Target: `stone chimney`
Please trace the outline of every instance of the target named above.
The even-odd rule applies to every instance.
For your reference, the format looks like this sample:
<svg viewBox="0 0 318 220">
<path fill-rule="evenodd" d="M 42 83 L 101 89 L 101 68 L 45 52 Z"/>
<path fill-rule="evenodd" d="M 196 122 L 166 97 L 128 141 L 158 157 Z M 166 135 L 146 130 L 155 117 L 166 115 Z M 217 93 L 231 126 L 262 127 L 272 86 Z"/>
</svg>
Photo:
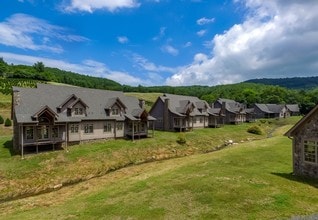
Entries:
<svg viewBox="0 0 318 220">
<path fill-rule="evenodd" d="M 139 99 L 139 104 L 140 108 L 144 109 L 145 107 L 145 100 L 141 99 Z"/>
</svg>

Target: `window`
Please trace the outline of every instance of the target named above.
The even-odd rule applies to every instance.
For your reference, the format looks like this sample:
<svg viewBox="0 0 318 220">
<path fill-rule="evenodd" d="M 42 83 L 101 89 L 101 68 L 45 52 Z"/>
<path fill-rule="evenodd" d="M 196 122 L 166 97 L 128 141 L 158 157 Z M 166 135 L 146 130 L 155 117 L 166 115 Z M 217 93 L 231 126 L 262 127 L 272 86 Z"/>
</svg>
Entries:
<svg viewBox="0 0 318 220">
<path fill-rule="evenodd" d="M 317 150 L 318 142 L 312 141 L 304 141 L 304 161 L 313 163 L 317 163 L 317 154 L 318 148 Z"/>
<path fill-rule="evenodd" d="M 112 130 L 112 124 L 109 122 L 108 122 L 104 124 L 104 132 L 111 132 Z"/>
<path fill-rule="evenodd" d="M 26 139 L 29 140 L 33 140 L 34 138 L 34 131 L 33 127 L 26 127 Z"/>
<path fill-rule="evenodd" d="M 75 108 L 75 112 L 74 110 L 75 114 L 76 115 L 83 115 L 83 108 Z"/>
<path fill-rule="evenodd" d="M 117 122 L 117 130 L 123 130 L 123 123 L 121 122 Z"/>
<path fill-rule="evenodd" d="M 180 126 L 180 122 L 179 118 L 174 118 L 174 125 L 176 126 Z"/>
<path fill-rule="evenodd" d="M 203 123 L 203 117 L 199 117 L 200 123 Z"/>
<path fill-rule="evenodd" d="M 52 138 L 58 138 L 59 134 L 58 127 L 56 126 L 52 128 Z"/>
<path fill-rule="evenodd" d="M 94 128 L 93 130 L 93 124 L 85 124 L 84 127 L 84 132 L 85 134 L 92 133 L 93 133 Z"/>
<path fill-rule="evenodd" d="M 119 109 L 115 108 L 113 108 L 112 111 L 112 115 L 119 115 Z"/>
<path fill-rule="evenodd" d="M 193 117 L 192 121 L 194 125 L 195 124 L 196 124 L 197 121 L 196 117 Z"/>
<path fill-rule="evenodd" d="M 70 128 L 71 133 L 78 133 L 79 129 L 79 125 L 77 124 L 72 124 L 71 123 Z"/>
<path fill-rule="evenodd" d="M 48 139 L 49 137 L 49 131 L 48 126 L 40 126 L 42 127 L 38 127 L 37 130 L 37 137 L 39 140 Z"/>
</svg>

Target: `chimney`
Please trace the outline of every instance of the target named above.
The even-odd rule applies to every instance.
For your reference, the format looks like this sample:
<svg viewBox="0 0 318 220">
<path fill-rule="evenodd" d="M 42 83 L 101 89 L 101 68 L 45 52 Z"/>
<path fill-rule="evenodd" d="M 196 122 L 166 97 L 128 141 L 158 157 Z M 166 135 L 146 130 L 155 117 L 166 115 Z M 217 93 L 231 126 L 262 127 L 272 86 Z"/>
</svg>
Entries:
<svg viewBox="0 0 318 220">
<path fill-rule="evenodd" d="M 163 118 L 163 124 L 164 130 L 167 130 L 165 131 L 169 130 L 169 108 L 170 102 L 169 98 L 166 98 L 164 101 L 164 108 L 163 115 L 164 113 Z"/>
<path fill-rule="evenodd" d="M 144 109 L 145 107 L 145 100 L 141 99 L 139 99 L 139 104 L 140 108 Z"/>
<path fill-rule="evenodd" d="M 222 105 L 221 110 L 222 114 L 225 114 L 226 110 L 226 102 L 222 102 Z"/>
</svg>

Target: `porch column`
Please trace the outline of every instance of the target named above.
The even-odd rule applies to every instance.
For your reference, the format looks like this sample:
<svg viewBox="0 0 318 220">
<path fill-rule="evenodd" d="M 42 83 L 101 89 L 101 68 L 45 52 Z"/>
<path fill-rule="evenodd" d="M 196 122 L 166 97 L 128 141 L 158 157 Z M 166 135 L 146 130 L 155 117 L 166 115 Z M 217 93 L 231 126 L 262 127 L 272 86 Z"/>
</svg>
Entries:
<svg viewBox="0 0 318 220">
<path fill-rule="evenodd" d="M 67 147 L 68 143 L 68 123 L 65 123 L 65 150 L 68 151 L 67 149 L 68 145 Z M 79 130 L 78 132 L 80 132 Z"/>
<path fill-rule="evenodd" d="M 20 126 L 19 130 L 20 130 L 21 135 L 19 135 L 21 138 L 21 154 L 23 160 L 24 158 L 24 137 L 23 130 L 24 132 L 23 126 L 24 125 Z"/>
<path fill-rule="evenodd" d="M 153 128 L 152 129 L 152 137 L 154 137 L 154 133 L 155 125 L 154 121 L 152 121 Z"/>
<path fill-rule="evenodd" d="M 132 141 L 134 141 L 134 121 L 132 121 Z"/>
</svg>

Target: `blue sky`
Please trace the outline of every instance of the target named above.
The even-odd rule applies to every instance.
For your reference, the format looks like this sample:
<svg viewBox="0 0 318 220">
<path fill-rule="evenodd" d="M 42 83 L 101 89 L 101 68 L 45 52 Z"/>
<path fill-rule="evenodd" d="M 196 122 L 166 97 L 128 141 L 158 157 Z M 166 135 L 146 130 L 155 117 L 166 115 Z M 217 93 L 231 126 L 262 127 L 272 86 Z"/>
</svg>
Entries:
<svg viewBox="0 0 318 220">
<path fill-rule="evenodd" d="M 97 0 L 2 0 L 0 10 L 0 55 L 7 63 L 32 65 L 39 60 L 48 66 L 94 76 L 109 78 L 122 84 L 151 86 L 152 85 L 214 85 L 240 82 L 252 78 L 275 77 L 313 76 L 318 74 L 318 0 L 271 0 L 267 1 L 257 0 Z"/>
</svg>

